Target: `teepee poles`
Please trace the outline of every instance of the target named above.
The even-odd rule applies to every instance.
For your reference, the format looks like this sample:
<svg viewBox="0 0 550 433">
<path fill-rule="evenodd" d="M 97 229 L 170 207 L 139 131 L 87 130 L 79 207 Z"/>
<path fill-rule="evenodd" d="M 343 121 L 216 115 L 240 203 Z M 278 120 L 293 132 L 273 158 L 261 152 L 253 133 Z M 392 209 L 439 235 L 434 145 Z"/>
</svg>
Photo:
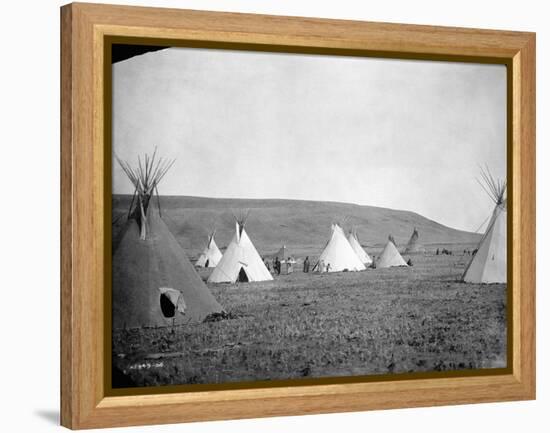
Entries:
<svg viewBox="0 0 550 433">
<path fill-rule="evenodd" d="M 140 229 L 140 239 L 145 240 L 147 235 L 147 214 L 151 197 L 155 193 L 157 197 L 157 204 L 160 212 L 160 199 L 158 191 L 158 185 L 174 163 L 176 159 L 157 158 L 157 148 L 156 146 L 152 155 L 146 154 L 142 157 L 138 155 L 137 167 L 132 167 L 128 162 L 121 159 L 115 153 L 115 157 L 122 169 L 134 186 L 134 193 L 131 202 L 128 214 L 128 218 L 133 217 L 139 219 Z M 134 209 L 134 203 L 137 198 L 137 203 Z"/>
<path fill-rule="evenodd" d="M 482 188 L 496 205 L 502 204 L 507 185 L 506 180 L 496 179 L 495 180 L 487 166 L 484 167 L 486 168 L 480 167 L 480 172 L 481 180 L 477 178 L 476 180 Z"/>
</svg>

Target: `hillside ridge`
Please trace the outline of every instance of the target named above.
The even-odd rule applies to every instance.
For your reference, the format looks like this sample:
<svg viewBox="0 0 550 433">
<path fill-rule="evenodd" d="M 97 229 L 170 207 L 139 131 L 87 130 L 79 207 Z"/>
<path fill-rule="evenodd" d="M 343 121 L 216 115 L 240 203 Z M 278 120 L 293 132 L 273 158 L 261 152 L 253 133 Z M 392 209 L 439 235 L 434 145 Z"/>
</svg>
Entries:
<svg viewBox="0 0 550 433">
<path fill-rule="evenodd" d="M 235 231 L 234 213 L 244 209 L 250 209 L 250 214 L 245 228 L 261 255 L 275 252 L 284 244 L 297 254 L 313 254 L 324 246 L 330 235 L 330 225 L 334 222 L 343 222 L 345 231 L 355 226 L 362 245 L 367 248 L 378 248 L 385 243 L 390 232 L 394 237 L 398 245 L 404 247 L 415 227 L 419 231 L 421 243 L 425 245 L 450 244 L 474 244 L 478 242 L 481 235 L 448 227 L 412 211 L 386 208 L 348 203 L 320 201 L 281 199 L 214 198 L 190 196 L 160 196 L 160 202 L 163 218 L 178 241 L 191 257 L 197 256 L 204 247 L 210 230 L 216 228 L 216 241 L 222 250 L 230 241 Z M 113 233 L 117 231 L 124 222 L 124 214 L 128 209 L 131 199 L 131 195 L 113 195 Z"/>
</svg>

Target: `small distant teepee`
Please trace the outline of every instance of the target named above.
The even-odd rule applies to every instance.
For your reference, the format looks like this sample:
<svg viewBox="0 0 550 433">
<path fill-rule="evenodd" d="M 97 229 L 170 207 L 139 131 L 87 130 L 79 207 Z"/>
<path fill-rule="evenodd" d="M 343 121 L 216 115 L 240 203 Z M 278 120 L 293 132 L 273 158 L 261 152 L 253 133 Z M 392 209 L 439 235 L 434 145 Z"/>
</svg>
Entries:
<svg viewBox="0 0 550 433">
<path fill-rule="evenodd" d="M 420 253 L 426 252 L 424 247 L 419 241 L 419 234 L 416 228 L 414 228 L 413 232 L 408 242 L 404 251 L 405 254 Z"/>
<path fill-rule="evenodd" d="M 269 255 L 268 257 L 274 259 L 274 258 L 278 258 L 279 259 L 281 263 L 292 263 L 292 264 L 296 263 L 296 259 L 294 257 L 290 252 L 284 243 L 280 249 L 279 249 L 277 253 Z"/>
<path fill-rule="evenodd" d="M 339 224 L 333 223 L 331 230 L 331 237 L 321 254 L 317 263 L 314 267 L 312 271 L 329 272 L 340 272 L 345 270 L 350 271 L 361 271 L 367 269 L 357 255 L 347 239 L 343 230 Z"/>
<path fill-rule="evenodd" d="M 495 180 L 487 169 L 481 172 L 483 183 L 477 180 L 490 197 L 495 204 L 492 215 L 486 230 L 477 248 L 477 251 L 466 268 L 462 278 L 463 281 L 471 283 L 507 283 L 507 199 L 505 198 L 506 188 L 506 181 Z"/>
<path fill-rule="evenodd" d="M 407 264 L 401 255 L 396 247 L 394 239 L 392 235 L 389 235 L 388 240 L 383 251 L 380 256 L 376 264 L 377 268 L 383 268 L 403 266 L 407 266 Z"/>
<path fill-rule="evenodd" d="M 114 249 L 112 264 L 112 329 L 176 325 L 200 322 L 210 314 L 224 311 L 197 273 L 181 247 L 161 217 L 157 186 L 174 162 L 162 158 L 156 159 L 156 150 L 152 156 L 146 155 L 144 159 L 139 158 L 137 167 L 133 168 L 127 162 L 115 157 L 134 186 L 134 192 L 127 217 L 127 222 Z M 158 197 L 153 204 L 153 193 Z"/>
<path fill-rule="evenodd" d="M 245 226 L 248 214 L 236 218 L 236 229 L 234 237 L 227 248 L 218 264 L 208 279 L 208 283 L 237 282 L 252 282 L 273 280 L 272 276 L 268 270 L 247 234 L 245 230 Z"/>
<path fill-rule="evenodd" d="M 368 254 L 363 248 L 360 243 L 358 239 L 357 233 L 355 229 L 349 231 L 348 240 L 351 246 L 359 258 L 362 263 L 369 266 L 372 262 L 372 258 Z"/>
<path fill-rule="evenodd" d="M 212 231 L 208 239 L 208 243 L 196 262 L 194 266 L 200 267 L 213 268 L 217 266 L 222 257 L 222 254 L 217 245 L 214 239 L 215 231 Z"/>
</svg>

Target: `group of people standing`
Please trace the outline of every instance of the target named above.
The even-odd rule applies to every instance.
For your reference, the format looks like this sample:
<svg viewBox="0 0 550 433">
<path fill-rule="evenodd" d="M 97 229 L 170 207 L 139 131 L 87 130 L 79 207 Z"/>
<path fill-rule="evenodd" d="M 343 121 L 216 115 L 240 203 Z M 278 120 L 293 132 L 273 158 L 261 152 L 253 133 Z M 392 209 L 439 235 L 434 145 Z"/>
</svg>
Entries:
<svg viewBox="0 0 550 433">
<path fill-rule="evenodd" d="M 296 262 L 290 257 L 286 258 L 288 259 L 279 260 L 279 257 L 276 257 L 271 260 L 267 258 L 263 258 L 263 261 L 269 272 L 275 275 L 287 275 L 293 273 L 294 270 L 293 265 Z M 317 271 L 321 273 L 330 272 L 331 268 L 330 263 L 325 263 L 323 259 L 318 263 L 318 267 Z M 307 255 L 303 262 L 303 272 L 308 274 L 311 270 L 311 264 L 308 256 Z"/>
<path fill-rule="evenodd" d="M 289 257 L 285 260 L 281 261 L 277 256 L 271 262 L 266 258 L 264 258 L 264 263 L 269 271 L 274 274 L 280 275 L 282 271 L 285 274 L 289 274 L 293 273 L 293 260 Z M 284 264 L 284 269 L 283 267 Z"/>
<path fill-rule="evenodd" d="M 318 264 L 318 272 L 321 273 L 330 272 L 331 268 L 331 264 L 329 263 L 325 263 L 325 261 L 321 259 Z"/>
</svg>

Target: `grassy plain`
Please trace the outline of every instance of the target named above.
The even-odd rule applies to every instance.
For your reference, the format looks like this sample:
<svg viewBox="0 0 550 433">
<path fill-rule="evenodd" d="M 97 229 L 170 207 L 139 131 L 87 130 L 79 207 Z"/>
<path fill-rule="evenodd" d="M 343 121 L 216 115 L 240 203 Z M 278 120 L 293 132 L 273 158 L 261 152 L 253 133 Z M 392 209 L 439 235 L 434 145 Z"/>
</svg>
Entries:
<svg viewBox="0 0 550 433">
<path fill-rule="evenodd" d="M 463 256 L 463 246 L 447 245 L 454 250 L 454 255 L 436 255 L 431 251 L 425 255 L 411 255 L 414 266 L 407 268 L 373 269 L 358 273 L 304 274 L 298 269 L 294 274 L 277 276 L 273 282 L 209 285 L 214 295 L 230 314 L 230 319 L 172 328 L 155 328 L 115 331 L 113 335 L 113 364 L 138 386 L 150 385 L 236 382 L 311 377 L 323 377 L 506 367 L 506 284 L 480 285 L 461 283 L 459 279 L 470 256 Z M 202 270 L 202 276 L 206 279 L 208 271 Z M 370 250 L 370 254 L 378 254 L 380 250 Z"/>
</svg>

